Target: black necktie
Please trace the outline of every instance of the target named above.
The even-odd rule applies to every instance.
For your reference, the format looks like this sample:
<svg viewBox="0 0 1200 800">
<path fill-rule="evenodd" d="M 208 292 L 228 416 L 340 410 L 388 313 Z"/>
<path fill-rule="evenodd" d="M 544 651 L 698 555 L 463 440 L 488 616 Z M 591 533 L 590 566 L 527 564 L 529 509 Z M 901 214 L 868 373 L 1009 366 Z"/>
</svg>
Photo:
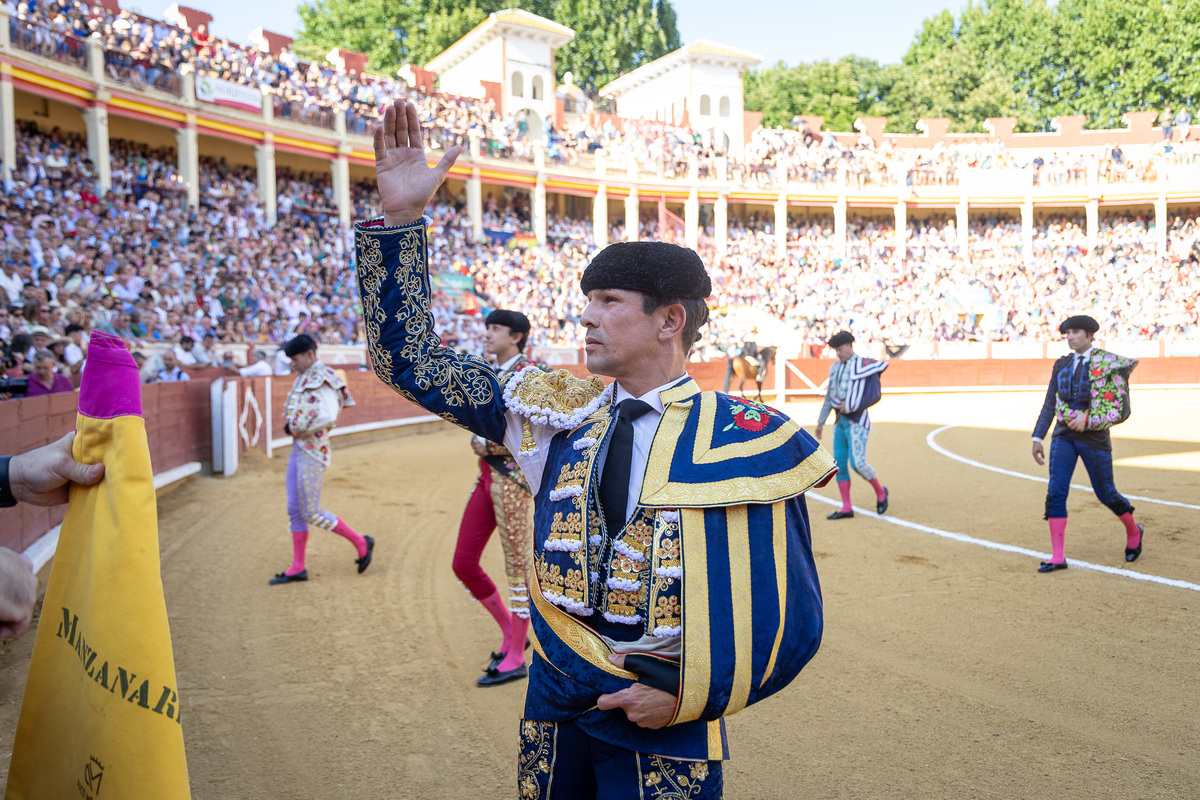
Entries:
<svg viewBox="0 0 1200 800">
<path fill-rule="evenodd" d="M 1071 388 L 1072 396 L 1078 396 L 1080 386 L 1079 382 L 1084 358 L 1083 354 L 1078 354 L 1076 358 L 1071 377 Z"/>
<path fill-rule="evenodd" d="M 600 502 L 609 535 L 614 535 L 623 528 L 628 498 L 634 435 L 633 421 L 652 409 L 648 404 L 637 399 L 629 398 L 618 404 L 618 412 L 602 474 L 600 486 Z"/>
</svg>

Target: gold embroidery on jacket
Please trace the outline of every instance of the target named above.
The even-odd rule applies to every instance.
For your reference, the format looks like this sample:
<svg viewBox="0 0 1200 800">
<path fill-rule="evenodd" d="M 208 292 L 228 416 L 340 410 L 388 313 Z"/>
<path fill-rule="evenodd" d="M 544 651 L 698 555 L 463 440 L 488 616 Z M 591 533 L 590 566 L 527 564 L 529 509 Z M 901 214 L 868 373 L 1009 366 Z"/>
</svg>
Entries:
<svg viewBox="0 0 1200 800">
<path fill-rule="evenodd" d="M 570 415 L 599 397 L 605 389 L 603 381 L 594 375 L 584 379 L 577 378 L 565 369 L 552 372 L 526 372 L 513 391 L 514 398 L 535 413 Z"/>
<path fill-rule="evenodd" d="M 564 587 L 564 581 L 559 565 L 547 562 L 543 553 L 538 556 L 536 565 L 539 583 L 545 592 L 559 596 L 563 595 Z"/>
<path fill-rule="evenodd" d="M 495 378 L 491 368 L 479 358 L 459 355 L 442 344 L 434 331 L 427 284 L 424 230 L 413 229 L 400 232 L 397 263 L 392 277 L 398 286 L 399 305 L 395 312 L 394 321 L 402 326 L 403 336 L 398 355 L 400 359 L 412 362 L 414 384 L 423 391 L 436 387 L 447 407 L 480 406 L 493 402 Z M 373 366 L 380 379 L 410 400 L 416 400 L 410 392 L 395 386 L 393 374 L 393 355 L 379 344 L 381 325 L 388 320 L 381 303 L 381 295 L 389 275 L 384 264 L 379 234 L 356 231 L 356 241 L 359 251 L 359 269 L 364 271 L 362 302 Z M 458 420 L 450 411 L 442 411 L 439 416 L 457 424 Z"/>
<path fill-rule="evenodd" d="M 581 570 L 573 569 L 568 569 L 565 578 L 563 596 L 568 600 L 580 605 L 584 605 L 584 591 L 586 586 Z"/>
<path fill-rule="evenodd" d="M 527 720 L 521 722 L 518 789 L 521 800 L 535 800 L 543 796 L 542 791 L 543 783 L 548 787 L 556 755 L 556 744 L 557 724 L 553 722 L 543 722 Z"/>
<path fill-rule="evenodd" d="M 648 626 L 651 630 L 658 629 L 678 628 L 682 626 L 680 599 L 676 594 L 666 594 L 676 583 L 675 579 L 658 577 L 654 581 L 654 588 L 653 617 L 652 624 Z"/>
<path fill-rule="evenodd" d="M 684 800 L 700 796 L 704 791 L 704 785 L 710 774 L 708 761 L 687 761 L 670 759 L 659 756 L 643 756 L 639 753 L 639 773 L 642 769 L 641 758 L 647 758 L 646 770 L 642 775 L 642 790 L 641 795 L 644 800 Z"/>
<path fill-rule="evenodd" d="M 577 486 L 581 487 L 587 475 L 589 465 L 587 461 L 582 461 L 574 465 L 564 464 L 558 477 L 555 489 L 560 490 L 570 486 Z"/>
<path fill-rule="evenodd" d="M 550 533 L 543 547 L 550 550 L 572 550 L 576 552 L 584 546 L 583 539 L 583 532 L 584 528 L 581 512 L 555 512 L 551 525 Z M 580 543 L 578 548 L 548 546 L 552 542 L 565 542 Z"/>
</svg>

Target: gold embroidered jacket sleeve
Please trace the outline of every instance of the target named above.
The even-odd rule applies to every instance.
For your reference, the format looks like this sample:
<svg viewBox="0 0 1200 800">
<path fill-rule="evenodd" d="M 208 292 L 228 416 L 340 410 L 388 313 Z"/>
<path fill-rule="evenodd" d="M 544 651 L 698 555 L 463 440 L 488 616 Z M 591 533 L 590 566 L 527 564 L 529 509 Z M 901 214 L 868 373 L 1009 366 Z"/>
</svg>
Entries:
<svg viewBox="0 0 1200 800">
<path fill-rule="evenodd" d="M 483 359 L 458 353 L 443 345 L 434 328 L 427 260 L 427 230 L 423 221 L 400 227 L 385 227 L 380 220 L 355 225 L 356 267 L 372 366 L 378 377 L 400 394 L 424 408 L 493 442 L 503 442 L 505 429 L 504 402 L 498 377 Z"/>
</svg>

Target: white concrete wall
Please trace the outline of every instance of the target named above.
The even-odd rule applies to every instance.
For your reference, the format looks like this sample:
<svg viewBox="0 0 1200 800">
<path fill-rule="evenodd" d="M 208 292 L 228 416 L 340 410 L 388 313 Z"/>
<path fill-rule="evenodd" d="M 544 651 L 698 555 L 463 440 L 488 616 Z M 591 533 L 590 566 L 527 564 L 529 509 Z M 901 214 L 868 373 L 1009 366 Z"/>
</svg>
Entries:
<svg viewBox="0 0 1200 800">
<path fill-rule="evenodd" d="M 514 114 L 523 109 L 529 109 L 536 113 L 541 121 L 554 112 L 556 83 L 552 67 L 552 51 L 549 44 L 517 35 L 509 35 L 505 41 L 505 53 L 507 61 L 504 67 L 505 83 L 504 88 L 505 112 Z M 513 83 L 512 77 L 515 72 L 520 72 L 522 77 L 522 97 L 512 95 Z M 534 100 L 532 91 L 535 77 L 541 77 L 541 100 Z"/>
<path fill-rule="evenodd" d="M 688 99 L 689 93 L 689 67 L 685 62 L 656 78 L 635 88 L 620 96 L 617 101 L 617 112 L 619 116 L 627 118 L 643 118 L 677 124 L 681 123 L 685 101 L 690 114 L 694 116 L 696 109 Z"/>
<path fill-rule="evenodd" d="M 715 132 L 714 143 L 719 147 L 722 143 L 722 134 L 728 136 L 731 152 L 739 153 L 744 143 L 743 118 L 744 106 L 743 83 L 737 68 L 721 67 L 702 63 L 693 65 L 689 106 L 692 110 L 691 119 L 693 128 L 707 134 L 711 131 Z M 710 97 L 709 115 L 701 115 L 701 97 L 706 94 Z M 720 116 L 721 97 L 729 98 L 729 116 Z"/>
<path fill-rule="evenodd" d="M 498 38 L 489 42 L 456 66 L 438 76 L 440 89 L 444 92 L 481 99 L 484 95 L 480 80 L 493 81 L 503 72 L 502 54 L 504 49 L 502 40 Z"/>
</svg>

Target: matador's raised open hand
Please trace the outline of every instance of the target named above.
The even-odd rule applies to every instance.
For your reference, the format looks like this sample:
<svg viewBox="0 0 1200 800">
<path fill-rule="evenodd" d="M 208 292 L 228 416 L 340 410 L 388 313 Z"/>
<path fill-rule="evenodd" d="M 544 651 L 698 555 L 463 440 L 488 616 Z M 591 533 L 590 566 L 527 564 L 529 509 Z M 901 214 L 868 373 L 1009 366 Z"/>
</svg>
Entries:
<svg viewBox="0 0 1200 800">
<path fill-rule="evenodd" d="M 416 106 L 399 99 L 385 109 L 383 119 L 376 127 L 373 135 L 378 187 L 382 202 L 385 225 L 391 226 L 405 225 L 417 221 L 444 180 L 449 170 L 464 149 L 458 145 L 447 151 L 436 167 L 430 168 L 427 163 Z"/>
</svg>

